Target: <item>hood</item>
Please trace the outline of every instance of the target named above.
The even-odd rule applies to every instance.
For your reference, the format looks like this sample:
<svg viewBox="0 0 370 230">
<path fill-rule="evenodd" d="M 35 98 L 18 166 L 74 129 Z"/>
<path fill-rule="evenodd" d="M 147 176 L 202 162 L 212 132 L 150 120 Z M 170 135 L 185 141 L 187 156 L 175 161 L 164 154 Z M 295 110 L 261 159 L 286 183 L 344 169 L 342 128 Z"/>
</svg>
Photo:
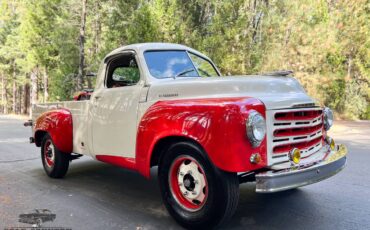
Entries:
<svg viewBox="0 0 370 230">
<path fill-rule="evenodd" d="M 181 77 L 174 79 L 163 79 L 153 82 L 150 86 L 148 94 L 148 101 L 167 100 L 198 98 L 210 98 L 233 97 L 238 97 L 243 96 L 256 98 L 262 101 L 265 105 L 267 110 L 287 108 L 298 106 L 302 104 L 311 104 L 316 102 L 313 99 L 309 97 L 296 79 L 291 77 L 273 76 L 234 76 L 232 77 L 188 78 Z"/>
</svg>

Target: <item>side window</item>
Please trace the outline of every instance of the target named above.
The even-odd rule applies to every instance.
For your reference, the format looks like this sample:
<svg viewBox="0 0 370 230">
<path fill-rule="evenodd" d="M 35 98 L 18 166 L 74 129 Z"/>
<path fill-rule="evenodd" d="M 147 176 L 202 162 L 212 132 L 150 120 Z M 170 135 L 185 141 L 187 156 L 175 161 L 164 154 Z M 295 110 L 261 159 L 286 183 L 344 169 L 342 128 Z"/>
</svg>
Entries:
<svg viewBox="0 0 370 230">
<path fill-rule="evenodd" d="M 107 88 L 114 88 L 134 85 L 137 84 L 140 79 L 140 74 L 139 70 L 134 54 L 130 53 L 128 54 L 124 54 L 110 61 L 108 67 L 106 84 Z"/>
<path fill-rule="evenodd" d="M 218 74 L 217 72 L 211 63 L 207 60 L 203 58 L 189 52 L 189 56 L 190 56 L 201 77 L 207 77 L 218 76 Z"/>
</svg>

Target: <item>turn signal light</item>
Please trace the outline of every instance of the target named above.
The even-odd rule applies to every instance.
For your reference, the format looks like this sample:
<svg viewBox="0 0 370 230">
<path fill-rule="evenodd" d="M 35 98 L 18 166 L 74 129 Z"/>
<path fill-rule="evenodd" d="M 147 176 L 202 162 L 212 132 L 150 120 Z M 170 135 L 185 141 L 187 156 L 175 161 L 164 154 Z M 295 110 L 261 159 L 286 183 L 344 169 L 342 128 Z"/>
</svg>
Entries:
<svg viewBox="0 0 370 230">
<path fill-rule="evenodd" d="M 335 150 L 335 146 L 336 146 L 335 142 L 333 138 L 327 137 L 326 140 L 327 144 L 329 144 L 330 148 L 332 151 Z"/>
<path fill-rule="evenodd" d="M 297 164 L 300 162 L 301 156 L 300 150 L 297 148 L 293 148 L 289 153 L 289 158 L 292 163 Z"/>
<path fill-rule="evenodd" d="M 250 158 L 250 162 L 254 164 L 256 164 L 260 163 L 262 159 L 261 160 L 261 155 L 258 153 L 254 153 L 256 154 L 252 154 Z"/>
</svg>

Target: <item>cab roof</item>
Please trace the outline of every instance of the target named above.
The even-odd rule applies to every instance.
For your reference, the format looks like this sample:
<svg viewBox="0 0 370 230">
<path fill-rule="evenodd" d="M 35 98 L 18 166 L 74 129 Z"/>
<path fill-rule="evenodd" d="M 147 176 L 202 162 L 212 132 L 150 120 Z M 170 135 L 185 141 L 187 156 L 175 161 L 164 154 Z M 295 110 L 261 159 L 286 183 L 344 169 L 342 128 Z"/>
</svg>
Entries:
<svg viewBox="0 0 370 230">
<path fill-rule="evenodd" d="M 120 47 L 110 52 L 104 59 L 106 59 L 111 56 L 113 56 L 123 51 L 128 50 L 133 50 L 137 53 L 141 54 L 149 50 L 186 50 L 209 59 L 208 57 L 198 51 L 184 45 L 172 43 L 139 43 L 135 44 L 132 44 Z"/>
</svg>

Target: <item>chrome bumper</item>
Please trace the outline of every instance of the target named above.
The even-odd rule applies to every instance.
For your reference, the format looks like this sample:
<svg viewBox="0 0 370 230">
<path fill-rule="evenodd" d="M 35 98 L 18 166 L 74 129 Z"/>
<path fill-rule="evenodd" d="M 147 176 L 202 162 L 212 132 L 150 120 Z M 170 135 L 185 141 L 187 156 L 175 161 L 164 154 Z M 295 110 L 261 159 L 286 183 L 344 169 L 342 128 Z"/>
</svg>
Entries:
<svg viewBox="0 0 370 230">
<path fill-rule="evenodd" d="M 264 172 L 256 175 L 256 192 L 261 193 L 270 193 L 287 190 L 294 188 L 303 186 L 321 181 L 334 175 L 340 171 L 345 167 L 346 162 L 347 148 L 343 145 L 338 145 L 336 150 L 332 151 L 325 149 L 323 150 L 326 151 L 325 156 L 320 160 L 307 165 L 292 166 L 291 168 L 281 170 Z"/>
</svg>

